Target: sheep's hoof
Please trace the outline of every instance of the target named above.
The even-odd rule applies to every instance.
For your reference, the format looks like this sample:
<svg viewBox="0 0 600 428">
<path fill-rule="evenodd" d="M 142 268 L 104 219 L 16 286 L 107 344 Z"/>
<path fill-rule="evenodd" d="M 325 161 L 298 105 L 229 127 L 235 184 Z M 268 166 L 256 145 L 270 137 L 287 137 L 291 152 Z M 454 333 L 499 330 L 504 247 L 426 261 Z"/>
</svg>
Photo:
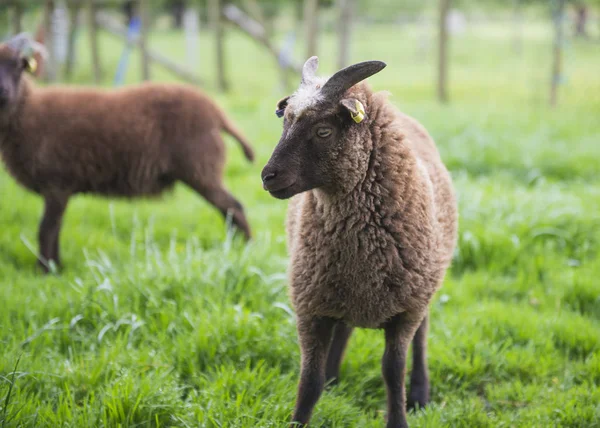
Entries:
<svg viewBox="0 0 600 428">
<path fill-rule="evenodd" d="M 38 260 L 37 265 L 37 269 L 42 272 L 41 273 L 45 275 L 53 273 L 58 273 L 59 269 L 60 266 L 54 260 L 50 260 L 49 262 Z"/>
<path fill-rule="evenodd" d="M 339 376 L 335 375 L 337 376 L 327 376 L 326 381 L 326 388 L 329 388 L 335 386 L 339 383 Z"/>
<path fill-rule="evenodd" d="M 416 411 L 425 408 L 430 401 L 429 393 L 429 389 L 427 385 L 421 386 L 415 386 L 411 387 L 409 395 L 407 398 L 407 407 L 408 411 Z"/>
</svg>

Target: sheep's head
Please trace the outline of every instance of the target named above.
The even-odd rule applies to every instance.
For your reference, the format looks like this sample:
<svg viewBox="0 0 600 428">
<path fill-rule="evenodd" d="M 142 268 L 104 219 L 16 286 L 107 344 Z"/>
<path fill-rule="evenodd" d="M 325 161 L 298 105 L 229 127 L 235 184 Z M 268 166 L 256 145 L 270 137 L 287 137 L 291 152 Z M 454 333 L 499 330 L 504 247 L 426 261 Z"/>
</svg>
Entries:
<svg viewBox="0 0 600 428">
<path fill-rule="evenodd" d="M 280 199 L 285 199 L 302 192 L 318 188 L 329 189 L 333 191 L 353 186 L 357 183 L 349 183 L 348 169 L 366 168 L 365 156 L 368 159 L 368 141 L 360 137 L 365 135 L 368 120 L 370 92 L 366 86 L 357 84 L 386 67 L 385 63 L 378 61 L 367 61 L 350 66 L 336 73 L 329 79 L 316 77 L 315 73 L 318 65 L 318 57 L 311 57 L 304 65 L 300 87 L 294 94 L 279 101 L 276 111 L 277 116 L 284 118 L 282 136 L 262 174 L 263 186 L 273 196 Z"/>
<path fill-rule="evenodd" d="M 0 109 L 12 103 L 18 95 L 19 84 L 24 71 L 34 72 L 35 60 L 30 56 L 33 51 L 37 51 L 45 55 L 45 51 L 43 47 L 35 42 L 25 32 L 12 38 L 0 45 Z"/>
</svg>

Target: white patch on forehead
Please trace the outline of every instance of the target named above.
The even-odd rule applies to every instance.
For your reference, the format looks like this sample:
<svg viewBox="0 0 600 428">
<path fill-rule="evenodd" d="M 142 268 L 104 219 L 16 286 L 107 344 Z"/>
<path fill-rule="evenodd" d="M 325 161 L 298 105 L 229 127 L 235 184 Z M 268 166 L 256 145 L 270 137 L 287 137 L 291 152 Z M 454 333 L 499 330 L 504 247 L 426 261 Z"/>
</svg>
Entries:
<svg viewBox="0 0 600 428">
<path fill-rule="evenodd" d="M 292 95 L 288 101 L 288 108 L 296 115 L 300 114 L 300 113 L 316 103 L 320 100 L 320 88 L 327 82 L 328 78 L 316 78 L 309 84 L 303 85 Z"/>
</svg>

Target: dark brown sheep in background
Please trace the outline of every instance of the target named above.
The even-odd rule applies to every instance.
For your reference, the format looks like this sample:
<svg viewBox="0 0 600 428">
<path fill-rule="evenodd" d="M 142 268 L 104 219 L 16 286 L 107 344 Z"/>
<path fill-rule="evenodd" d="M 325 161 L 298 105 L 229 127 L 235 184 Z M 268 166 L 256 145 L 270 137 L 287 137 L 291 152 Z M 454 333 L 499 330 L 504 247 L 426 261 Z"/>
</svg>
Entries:
<svg viewBox="0 0 600 428">
<path fill-rule="evenodd" d="M 337 379 L 345 347 L 354 327 L 384 328 L 386 344 L 382 364 L 388 399 L 387 427 L 391 428 L 406 427 L 405 365 L 408 345 L 413 342 L 413 366 L 408 403 L 412 407 L 426 405 L 430 399 L 426 357 L 428 305 L 435 292 L 441 285 L 455 247 L 457 231 L 457 207 L 450 177 L 440 158 L 433 140 L 418 122 L 396 110 L 383 93 L 373 93 L 363 80 L 383 69 L 385 63 L 373 61 L 357 64 L 340 71 L 328 80 L 315 77 L 317 58 L 313 56 L 304 66 L 301 86 L 293 95 L 279 102 L 276 114 L 284 117 L 283 134 L 262 174 L 265 189 L 279 199 L 290 198 L 287 229 L 290 257 L 290 280 L 291 296 L 297 315 L 302 364 L 296 407 L 292 422 L 306 424 L 327 380 Z"/>
<path fill-rule="evenodd" d="M 158 195 L 178 181 L 183 182 L 203 196 L 224 215 L 231 215 L 232 221 L 248 239 L 251 233 L 241 205 L 223 186 L 222 178 L 225 161 L 225 147 L 220 131 L 227 132 L 239 141 L 247 159 L 253 161 L 253 153 L 249 144 L 220 108 L 205 95 L 192 87 L 151 83 L 115 90 L 99 90 L 87 88 L 52 87 L 44 88 L 36 87 L 24 73 L 30 60 L 21 53 L 32 44 L 27 35 L 19 35 L 0 46 L 0 152 L 9 172 L 20 184 L 44 197 L 45 207 L 39 230 L 40 261 L 44 269 L 48 270 L 50 260 L 59 265 L 59 234 L 63 215 L 70 197 L 78 193 L 91 193 L 109 196 L 137 197 Z"/>
</svg>

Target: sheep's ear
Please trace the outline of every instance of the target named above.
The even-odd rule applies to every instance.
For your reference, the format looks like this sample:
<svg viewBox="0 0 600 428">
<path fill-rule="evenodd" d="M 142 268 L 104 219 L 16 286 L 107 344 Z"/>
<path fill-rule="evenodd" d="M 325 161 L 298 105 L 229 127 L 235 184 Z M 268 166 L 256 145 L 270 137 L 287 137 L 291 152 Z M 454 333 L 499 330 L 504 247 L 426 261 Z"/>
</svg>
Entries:
<svg viewBox="0 0 600 428">
<path fill-rule="evenodd" d="M 288 96 L 278 101 L 275 112 L 277 116 L 279 118 L 283 117 L 285 109 L 287 106 L 290 96 Z"/>
<path fill-rule="evenodd" d="M 365 119 L 366 115 L 364 105 L 358 100 L 354 98 L 341 99 L 340 103 L 349 113 L 351 118 L 357 123 L 361 123 Z"/>
</svg>

